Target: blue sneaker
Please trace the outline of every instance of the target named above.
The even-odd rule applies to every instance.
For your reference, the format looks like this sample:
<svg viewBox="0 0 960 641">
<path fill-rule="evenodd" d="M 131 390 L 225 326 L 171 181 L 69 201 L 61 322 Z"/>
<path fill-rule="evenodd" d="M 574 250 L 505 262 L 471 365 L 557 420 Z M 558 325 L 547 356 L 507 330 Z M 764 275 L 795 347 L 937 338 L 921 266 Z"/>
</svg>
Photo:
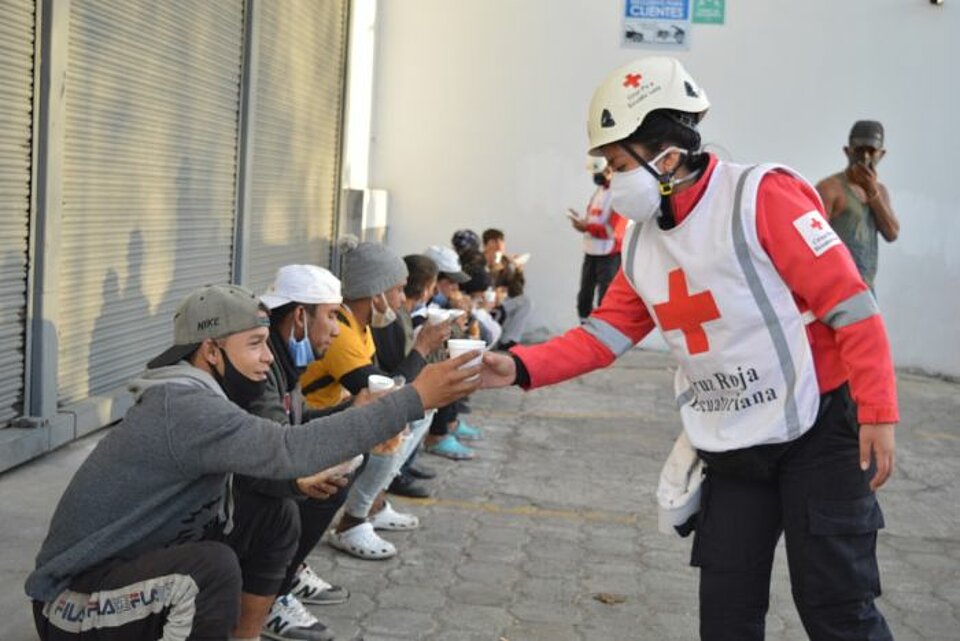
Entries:
<svg viewBox="0 0 960 641">
<path fill-rule="evenodd" d="M 464 420 L 460 419 L 456 428 L 452 433 L 460 440 L 469 441 L 474 441 L 483 440 L 482 432 L 478 428 L 470 426 Z"/>
<path fill-rule="evenodd" d="M 461 444 L 452 434 L 448 434 L 435 443 L 426 445 L 425 446 L 426 451 L 435 455 L 442 456 L 452 460 L 465 460 L 472 459 L 475 455 L 474 450 Z"/>
</svg>

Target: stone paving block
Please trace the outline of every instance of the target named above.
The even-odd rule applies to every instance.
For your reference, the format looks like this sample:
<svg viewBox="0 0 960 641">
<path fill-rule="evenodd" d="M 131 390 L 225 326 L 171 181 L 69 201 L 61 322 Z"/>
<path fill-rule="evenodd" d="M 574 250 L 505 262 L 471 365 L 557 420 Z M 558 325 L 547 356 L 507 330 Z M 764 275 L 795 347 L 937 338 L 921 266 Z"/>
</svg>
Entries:
<svg viewBox="0 0 960 641">
<path fill-rule="evenodd" d="M 903 621 L 904 625 L 914 630 L 927 639 L 960 639 L 960 619 L 949 611 L 942 611 L 936 614 L 928 612 L 924 614 L 908 613 Z"/>
<path fill-rule="evenodd" d="M 614 558 L 637 558 L 638 547 L 632 538 L 611 537 L 605 536 L 586 536 L 581 544 L 584 549 L 586 559 L 591 562 L 602 562 Z"/>
<path fill-rule="evenodd" d="M 416 587 L 426 585 L 440 589 L 444 589 L 457 582 L 452 567 L 438 566 L 426 566 L 422 564 L 406 564 L 400 567 L 392 569 L 388 574 L 390 582 L 395 585 Z"/>
<path fill-rule="evenodd" d="M 522 560 L 523 556 L 519 545 L 513 546 L 504 546 L 500 544 L 475 544 L 468 547 L 464 552 L 469 559 L 481 561 L 490 561 L 504 563 L 515 563 Z"/>
<path fill-rule="evenodd" d="M 623 596 L 634 599 L 646 593 L 647 589 L 641 582 L 639 576 L 635 573 L 621 573 L 617 574 L 610 573 L 606 574 L 598 574 L 585 578 L 580 582 L 581 590 L 587 594 L 609 593 Z"/>
<path fill-rule="evenodd" d="M 549 579 L 528 577 L 520 579 L 514 586 L 514 592 L 518 598 L 524 598 L 528 600 L 563 608 L 567 608 L 576 605 L 582 595 L 582 591 L 577 581 L 566 578 Z"/>
<path fill-rule="evenodd" d="M 689 565 L 690 558 L 690 554 L 689 550 L 684 550 L 673 549 L 669 550 L 649 550 L 640 555 L 640 561 L 644 567 L 653 569 L 668 570 Z"/>
<path fill-rule="evenodd" d="M 477 632 L 466 630 L 441 628 L 441 630 L 425 637 L 423 641 L 498 641 L 499 634 L 487 632 Z"/>
<path fill-rule="evenodd" d="M 378 607 L 389 608 L 407 608 L 421 612 L 431 613 L 442 607 L 447 598 L 448 591 L 437 588 L 431 585 L 418 586 L 414 587 L 410 586 L 392 585 L 376 593 L 376 602 Z"/>
<path fill-rule="evenodd" d="M 561 623 L 571 626 L 581 621 L 582 617 L 581 611 L 572 604 L 565 606 L 561 604 L 544 602 L 534 599 L 522 598 L 511 602 L 508 607 L 509 611 L 518 621 L 542 623 Z"/>
<path fill-rule="evenodd" d="M 459 603 L 451 603 L 444 608 L 443 615 L 446 622 L 445 628 L 463 631 L 474 631 L 486 633 L 488 639 L 496 639 L 502 630 L 513 623 L 513 618 L 503 607 L 493 606 L 472 605 Z"/>
<path fill-rule="evenodd" d="M 461 603 L 471 605 L 494 606 L 503 606 L 510 602 L 512 598 L 511 591 L 504 588 L 508 586 L 477 582 L 463 581 L 449 587 L 448 595 L 451 602 Z"/>
<path fill-rule="evenodd" d="M 581 636 L 574 628 L 568 625 L 553 623 L 549 621 L 541 622 L 524 620 L 513 625 L 505 630 L 503 638 L 509 641 L 580 641 Z"/>
<path fill-rule="evenodd" d="M 583 558 L 584 550 L 578 545 L 560 541 L 542 540 L 544 541 L 533 539 L 530 544 L 525 547 L 526 553 L 531 558 L 572 560 Z"/>
<path fill-rule="evenodd" d="M 528 576 L 535 578 L 568 578 L 577 576 L 583 568 L 577 560 L 572 560 L 541 558 L 526 559 L 521 566 L 524 573 Z"/>
<path fill-rule="evenodd" d="M 459 564 L 456 569 L 456 575 L 461 579 L 485 584 L 502 585 L 515 583 L 520 576 L 523 569 L 514 564 L 490 562 L 468 561 Z"/>
<path fill-rule="evenodd" d="M 475 544 L 486 544 L 501 545 L 513 548 L 525 545 L 530 539 L 527 532 L 519 528 L 511 527 L 480 526 L 474 531 L 473 535 Z"/>
<path fill-rule="evenodd" d="M 363 628 L 370 636 L 381 635 L 403 635 L 415 638 L 420 638 L 429 634 L 437 628 L 436 620 L 428 613 L 418 611 L 407 608 L 399 608 L 381 607 L 363 619 Z"/>
</svg>

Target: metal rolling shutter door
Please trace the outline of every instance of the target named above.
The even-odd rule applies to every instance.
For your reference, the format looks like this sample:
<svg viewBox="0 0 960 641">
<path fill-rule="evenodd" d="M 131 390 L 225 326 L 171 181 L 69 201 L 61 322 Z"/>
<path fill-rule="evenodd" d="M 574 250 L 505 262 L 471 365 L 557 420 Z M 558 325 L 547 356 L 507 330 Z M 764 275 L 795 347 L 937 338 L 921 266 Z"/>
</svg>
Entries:
<svg viewBox="0 0 960 641">
<path fill-rule="evenodd" d="M 348 1 L 342 0 L 318 2 L 258 2 L 259 54 L 251 172 L 250 236 L 247 285 L 260 292 L 273 280 L 277 267 L 296 262 L 328 266 L 340 177 L 340 156 L 346 53 Z"/>
<path fill-rule="evenodd" d="M 243 0 L 198 2 L 191 0 L 106 2 L 102 0 L 72 0 L 70 17 L 63 180 L 62 241 L 60 251 L 59 401 L 63 405 L 116 388 L 142 369 L 147 361 L 171 344 L 173 313 L 179 301 L 198 284 L 230 281 L 235 203 L 239 91 L 243 19 Z"/>
<path fill-rule="evenodd" d="M 4 427 L 13 418 L 22 413 L 24 374 L 24 339 L 31 183 L 34 57 L 35 3 L 31 0 L 0 0 L 0 88 L 0 427 Z"/>
</svg>

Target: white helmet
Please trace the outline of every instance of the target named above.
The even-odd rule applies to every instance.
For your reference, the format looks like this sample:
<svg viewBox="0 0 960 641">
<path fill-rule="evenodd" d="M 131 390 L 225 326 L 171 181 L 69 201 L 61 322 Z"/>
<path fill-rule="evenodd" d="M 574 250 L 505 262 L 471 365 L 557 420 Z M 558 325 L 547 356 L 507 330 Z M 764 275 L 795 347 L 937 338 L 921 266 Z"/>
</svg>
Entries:
<svg viewBox="0 0 960 641">
<path fill-rule="evenodd" d="M 587 171 L 593 174 L 603 173 L 606 169 L 608 164 L 606 158 L 602 156 L 588 156 L 587 158 L 586 167 Z"/>
<path fill-rule="evenodd" d="M 661 109 L 668 109 L 693 114 L 696 122 L 700 121 L 710 106 L 706 96 L 677 59 L 666 57 L 648 57 L 634 61 L 615 70 L 599 85 L 592 98 L 588 115 L 588 133 L 591 155 L 600 155 L 599 148 L 610 143 L 625 139 L 635 132 L 650 112 Z"/>
</svg>

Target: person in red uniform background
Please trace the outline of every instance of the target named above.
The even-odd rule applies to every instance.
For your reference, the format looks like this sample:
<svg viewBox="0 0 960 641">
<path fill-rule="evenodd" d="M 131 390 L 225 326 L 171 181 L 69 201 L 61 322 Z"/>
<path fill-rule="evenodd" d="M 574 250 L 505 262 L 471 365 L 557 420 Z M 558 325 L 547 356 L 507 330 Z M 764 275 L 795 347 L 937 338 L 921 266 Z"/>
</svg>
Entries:
<svg viewBox="0 0 960 641">
<path fill-rule="evenodd" d="M 619 267 L 623 234 L 626 220 L 614 211 L 611 205 L 610 179 L 613 173 L 604 158 L 590 156 L 587 166 L 597 187 L 589 202 L 584 216 L 571 207 L 569 211 L 572 227 L 583 234 L 584 259 L 582 265 L 580 287 L 577 298 L 578 316 L 582 322 L 589 316 L 594 306 L 594 301 L 601 302 Z"/>
<path fill-rule="evenodd" d="M 809 637 L 815 640 L 888 640 L 893 638 L 873 599 L 881 593 L 875 540 L 884 520 L 874 492 L 888 480 L 894 465 L 894 429 L 898 413 L 892 358 L 882 318 L 849 253 L 825 219 L 816 189 L 792 170 L 777 165 L 738 166 L 702 152 L 698 125 L 710 106 L 705 94 L 676 59 L 643 58 L 616 70 L 596 90 L 589 111 L 590 153 L 604 156 L 612 168 L 613 208 L 632 220 L 624 238 L 622 266 L 602 302 L 584 324 L 545 343 L 484 355 L 483 385 L 489 388 L 513 384 L 529 389 L 557 383 L 608 365 L 658 327 L 678 363 L 675 391 L 685 433 L 706 467 L 699 512 L 686 525 L 694 530 L 691 564 L 700 568 L 700 639 L 749 641 L 763 639 L 774 549 L 784 533 L 794 601 Z"/>
</svg>

